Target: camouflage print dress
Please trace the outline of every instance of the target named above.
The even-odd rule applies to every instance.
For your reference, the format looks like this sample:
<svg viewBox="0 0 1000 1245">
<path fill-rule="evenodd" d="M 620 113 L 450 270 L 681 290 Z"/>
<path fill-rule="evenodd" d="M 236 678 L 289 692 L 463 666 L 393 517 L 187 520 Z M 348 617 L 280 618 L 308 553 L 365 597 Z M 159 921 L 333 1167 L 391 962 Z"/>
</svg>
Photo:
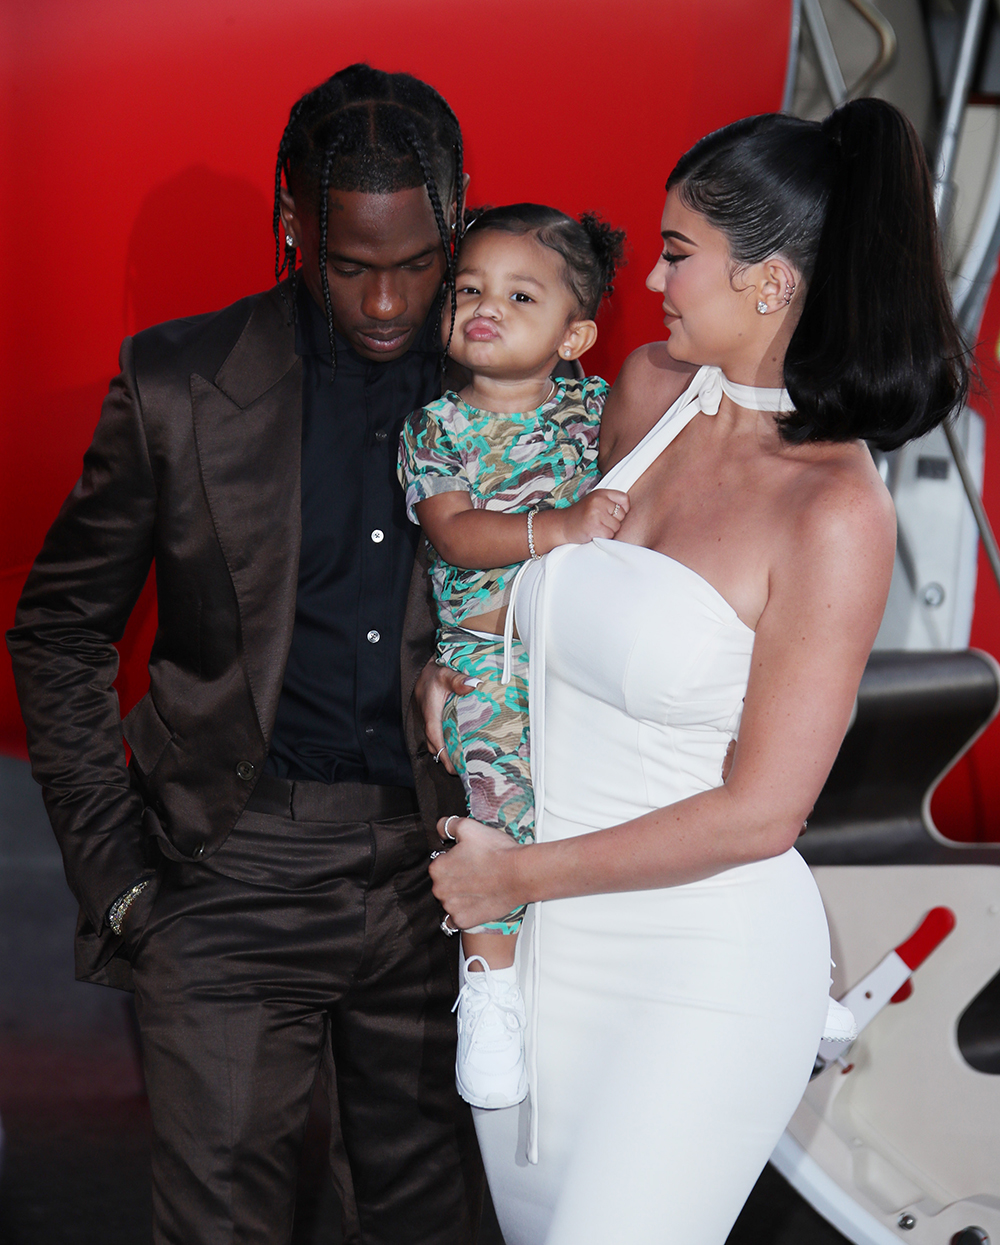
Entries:
<svg viewBox="0 0 1000 1245">
<path fill-rule="evenodd" d="M 408 515 L 416 523 L 415 506 L 430 497 L 455 490 L 468 493 L 474 507 L 510 513 L 567 506 L 581 499 L 595 484 L 599 422 L 608 388 L 599 376 L 580 380 L 560 378 L 551 397 L 535 411 L 510 415 L 471 408 L 454 391 L 410 415 L 400 441 L 399 476 L 405 489 Z M 470 817 L 502 829 L 521 842 L 532 840 L 534 813 L 529 754 L 527 682 L 527 654 L 517 639 L 512 646 L 510 682 L 502 683 L 503 639 L 466 629 L 463 622 L 506 605 L 519 564 L 493 569 L 465 569 L 446 563 L 429 543 L 432 583 L 439 615 L 438 660 L 480 681 L 472 693 L 447 699 L 444 716 L 445 745 L 466 789 Z M 483 928 L 515 933 L 521 912 Z"/>
</svg>

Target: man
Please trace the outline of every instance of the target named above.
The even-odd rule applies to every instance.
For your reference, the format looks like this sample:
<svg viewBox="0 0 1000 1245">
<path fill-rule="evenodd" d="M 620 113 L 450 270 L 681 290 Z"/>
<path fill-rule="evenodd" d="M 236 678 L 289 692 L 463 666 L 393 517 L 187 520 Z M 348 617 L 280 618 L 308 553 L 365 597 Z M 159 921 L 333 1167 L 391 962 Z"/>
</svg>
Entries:
<svg viewBox="0 0 1000 1245">
<path fill-rule="evenodd" d="M 419 80 L 351 65 L 296 103 L 279 149 L 274 225 L 291 281 L 212 315 L 160 325 L 127 342 L 83 470 L 32 568 L 9 639 L 33 762 L 81 909 L 77 943 L 78 977 L 135 990 L 153 1124 L 154 1240 L 282 1242 L 291 1234 L 297 1161 L 317 1069 L 331 1072 L 352 1187 L 342 1189 L 366 1243 L 459 1243 L 474 1239 L 481 1182 L 469 1120 L 453 1089 L 455 967 L 427 875 L 428 841 L 439 813 L 462 810 L 461 791 L 423 749 L 413 714 L 402 714 L 432 648 L 433 624 L 423 575 L 412 573 L 417 532 L 407 521 L 394 472 L 399 426 L 407 414 L 440 393 L 440 289 L 454 275 L 454 230 L 463 190 L 460 128 L 443 98 Z M 133 759 L 125 771 L 113 650 L 155 558 L 159 606 L 149 692 L 123 723 Z"/>
</svg>

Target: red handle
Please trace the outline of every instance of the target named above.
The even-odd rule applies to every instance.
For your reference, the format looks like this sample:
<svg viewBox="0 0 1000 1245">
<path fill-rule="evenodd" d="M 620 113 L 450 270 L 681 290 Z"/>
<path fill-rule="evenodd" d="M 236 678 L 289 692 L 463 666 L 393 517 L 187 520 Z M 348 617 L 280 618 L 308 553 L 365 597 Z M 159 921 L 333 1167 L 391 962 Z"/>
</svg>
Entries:
<svg viewBox="0 0 1000 1245">
<path fill-rule="evenodd" d="M 954 913 L 949 907 L 939 906 L 930 910 L 912 935 L 894 949 L 910 970 L 915 970 L 948 935 L 955 927 L 957 921 Z"/>
</svg>

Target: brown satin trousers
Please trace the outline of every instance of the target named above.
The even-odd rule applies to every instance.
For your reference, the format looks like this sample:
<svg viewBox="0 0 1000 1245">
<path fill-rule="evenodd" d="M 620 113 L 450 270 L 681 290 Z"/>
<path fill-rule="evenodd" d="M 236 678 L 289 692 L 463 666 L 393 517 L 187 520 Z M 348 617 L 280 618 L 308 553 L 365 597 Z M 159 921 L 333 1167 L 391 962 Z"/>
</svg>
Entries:
<svg viewBox="0 0 1000 1245">
<path fill-rule="evenodd" d="M 168 862 L 145 923 L 130 948 L 153 1128 L 154 1242 L 161 1245 L 281 1245 L 291 1237 L 298 1162 L 317 1070 L 327 1069 L 335 1134 L 338 1120 L 348 1171 L 333 1169 L 345 1212 L 345 1240 L 366 1245 L 465 1245 L 476 1240 L 483 1185 L 480 1161 L 468 1109 L 454 1090 L 456 952 L 439 928 L 441 912 L 429 889 L 427 837 L 415 814 L 412 793 L 403 789 L 281 781 L 265 776 L 224 847 L 206 863 Z"/>
</svg>

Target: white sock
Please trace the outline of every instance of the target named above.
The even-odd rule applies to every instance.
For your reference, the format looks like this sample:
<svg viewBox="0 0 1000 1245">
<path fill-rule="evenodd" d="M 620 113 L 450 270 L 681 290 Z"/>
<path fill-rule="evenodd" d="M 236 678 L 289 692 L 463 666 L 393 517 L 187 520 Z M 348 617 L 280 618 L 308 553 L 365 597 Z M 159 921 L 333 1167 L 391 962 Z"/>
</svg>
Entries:
<svg viewBox="0 0 1000 1245">
<path fill-rule="evenodd" d="M 515 986 L 517 985 L 517 976 L 515 967 L 512 965 L 502 969 L 491 969 L 490 972 L 493 979 L 497 984 Z M 463 965 L 465 980 L 476 984 L 477 978 L 485 983 L 486 975 L 481 966 L 471 971 L 467 966 L 469 959 L 475 957 L 467 957 Z"/>
</svg>

